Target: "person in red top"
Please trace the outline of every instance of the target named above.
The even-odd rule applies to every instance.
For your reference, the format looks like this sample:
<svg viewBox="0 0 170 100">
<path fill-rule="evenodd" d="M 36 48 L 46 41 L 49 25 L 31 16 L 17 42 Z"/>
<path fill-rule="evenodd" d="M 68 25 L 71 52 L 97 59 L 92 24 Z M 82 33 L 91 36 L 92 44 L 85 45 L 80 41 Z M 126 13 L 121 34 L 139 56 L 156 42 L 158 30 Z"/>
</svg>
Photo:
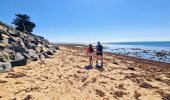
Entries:
<svg viewBox="0 0 170 100">
<path fill-rule="evenodd" d="M 89 65 L 93 65 L 94 50 L 92 44 L 90 44 L 88 48 L 86 50 L 86 54 L 89 58 Z"/>
</svg>

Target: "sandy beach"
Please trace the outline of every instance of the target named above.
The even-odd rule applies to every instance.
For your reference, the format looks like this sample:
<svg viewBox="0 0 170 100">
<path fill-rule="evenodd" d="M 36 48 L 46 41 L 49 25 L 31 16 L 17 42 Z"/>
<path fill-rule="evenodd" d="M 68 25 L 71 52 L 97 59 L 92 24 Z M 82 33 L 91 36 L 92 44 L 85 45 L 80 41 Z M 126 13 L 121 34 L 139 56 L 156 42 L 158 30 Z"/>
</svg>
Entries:
<svg viewBox="0 0 170 100">
<path fill-rule="evenodd" d="M 39 61 L 33 62 L 25 66 L 15 67 L 13 72 L 0 73 L 0 100 L 170 100 L 170 64 L 157 62 L 125 56 L 116 55 L 109 53 L 104 53 L 104 69 L 99 70 L 94 68 L 90 70 L 86 70 L 84 67 L 88 64 L 88 60 L 85 54 L 85 50 L 82 46 L 77 47 L 71 46 L 59 46 L 60 50 L 58 50 L 56 54 L 51 57 L 53 58 L 45 59 L 44 58 L 43 62 Z"/>
</svg>

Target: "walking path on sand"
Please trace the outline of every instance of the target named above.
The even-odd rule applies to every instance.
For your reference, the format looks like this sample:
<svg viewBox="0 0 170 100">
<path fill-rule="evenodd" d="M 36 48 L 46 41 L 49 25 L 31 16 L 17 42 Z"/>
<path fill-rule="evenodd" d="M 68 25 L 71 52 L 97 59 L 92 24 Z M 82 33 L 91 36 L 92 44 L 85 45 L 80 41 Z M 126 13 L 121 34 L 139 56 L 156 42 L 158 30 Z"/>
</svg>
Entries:
<svg viewBox="0 0 170 100">
<path fill-rule="evenodd" d="M 88 59 L 86 58 L 82 48 L 74 47 L 71 48 L 67 47 L 60 47 L 60 49 L 51 59 L 45 59 L 42 63 L 41 61 L 33 62 L 25 66 L 21 67 L 15 67 L 13 72 L 4 73 L 0 73 L 0 99 L 5 100 L 39 100 L 118 100 L 160 100 L 164 99 L 165 100 L 169 100 L 170 96 L 170 73 L 163 71 L 159 70 L 160 68 L 156 69 L 152 68 L 149 70 L 138 66 L 142 66 L 139 64 L 137 64 L 133 61 L 124 60 L 117 58 L 112 55 L 105 55 L 105 65 L 103 70 L 99 70 L 95 69 L 87 70 L 83 67 L 88 63 Z"/>
</svg>

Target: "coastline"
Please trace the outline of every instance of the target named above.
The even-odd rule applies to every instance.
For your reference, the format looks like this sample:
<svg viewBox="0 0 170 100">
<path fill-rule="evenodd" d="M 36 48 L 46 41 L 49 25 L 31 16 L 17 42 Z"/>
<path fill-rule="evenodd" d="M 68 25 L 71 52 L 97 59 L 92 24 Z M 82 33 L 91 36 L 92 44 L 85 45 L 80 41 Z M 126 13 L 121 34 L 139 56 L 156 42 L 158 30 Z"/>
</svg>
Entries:
<svg viewBox="0 0 170 100">
<path fill-rule="evenodd" d="M 106 52 L 104 54 L 104 60 L 105 64 L 103 70 L 91 69 L 92 70 L 87 70 L 83 67 L 88 64 L 88 59 L 85 55 L 85 45 L 59 45 L 60 50 L 51 58 L 42 60 L 43 62 L 39 61 L 33 62 L 25 66 L 19 67 L 14 67 L 14 72 L 2 73 L 0 76 L 0 89 L 1 87 L 0 95 L 0 99 L 4 100 L 9 99 L 25 99 L 48 100 L 46 99 L 55 100 L 102 100 L 130 100 L 128 99 L 135 100 L 151 100 L 149 99 L 158 100 L 165 100 L 170 98 L 170 68 L 168 63 L 164 63 L 137 58 L 119 55 L 114 54 Z"/>
</svg>

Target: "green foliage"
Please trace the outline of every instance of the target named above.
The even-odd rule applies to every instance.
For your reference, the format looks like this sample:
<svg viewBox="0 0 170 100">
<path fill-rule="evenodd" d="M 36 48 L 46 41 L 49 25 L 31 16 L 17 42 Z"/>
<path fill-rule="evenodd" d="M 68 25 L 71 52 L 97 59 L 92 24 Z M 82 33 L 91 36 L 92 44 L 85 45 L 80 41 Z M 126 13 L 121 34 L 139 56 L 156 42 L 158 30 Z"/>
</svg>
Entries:
<svg viewBox="0 0 170 100">
<path fill-rule="evenodd" d="M 13 21 L 13 22 L 11 23 L 16 25 L 16 29 L 23 32 L 32 32 L 35 27 L 36 27 L 35 23 L 34 23 L 30 21 L 30 17 L 28 15 L 24 14 L 16 14 L 15 13 L 16 17 Z"/>
</svg>

